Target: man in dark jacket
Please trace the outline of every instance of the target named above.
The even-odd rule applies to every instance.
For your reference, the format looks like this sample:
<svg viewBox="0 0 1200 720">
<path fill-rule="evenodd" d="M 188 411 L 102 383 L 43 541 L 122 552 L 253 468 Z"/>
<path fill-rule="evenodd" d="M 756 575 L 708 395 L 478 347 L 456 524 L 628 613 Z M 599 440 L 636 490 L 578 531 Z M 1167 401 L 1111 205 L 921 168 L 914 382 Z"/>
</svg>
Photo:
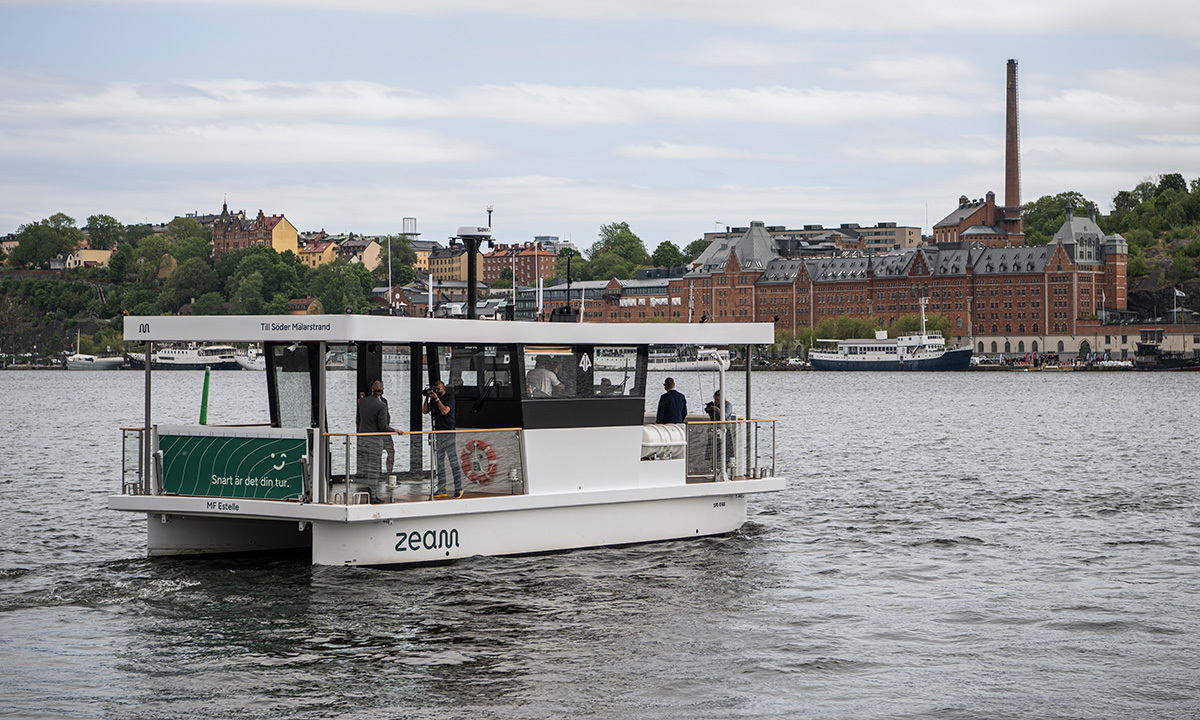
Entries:
<svg viewBox="0 0 1200 720">
<path fill-rule="evenodd" d="M 379 500 L 382 495 L 382 487 L 386 482 L 386 477 L 380 469 L 381 452 L 387 452 L 387 474 L 392 472 L 394 461 L 394 450 L 392 439 L 386 436 L 359 436 L 357 440 L 357 458 L 360 481 L 367 483 L 373 500 Z M 360 399 L 357 412 L 357 433 L 396 432 L 390 425 L 390 414 L 387 402 L 383 396 L 384 388 L 383 383 L 377 380 L 371 384 L 371 394 Z"/>
<path fill-rule="evenodd" d="M 660 396 L 656 417 L 656 423 L 662 424 L 667 423 L 683 423 L 687 414 L 686 397 L 680 392 L 674 389 L 675 385 L 673 378 L 668 377 L 664 382 L 665 392 Z"/>
</svg>

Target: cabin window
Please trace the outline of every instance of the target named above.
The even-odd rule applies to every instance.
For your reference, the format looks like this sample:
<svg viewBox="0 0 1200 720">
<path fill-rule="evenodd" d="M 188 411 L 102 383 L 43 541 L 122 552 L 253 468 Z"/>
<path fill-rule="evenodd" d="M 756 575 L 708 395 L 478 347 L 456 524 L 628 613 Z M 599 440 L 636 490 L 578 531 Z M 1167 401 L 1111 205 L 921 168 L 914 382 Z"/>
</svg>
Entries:
<svg viewBox="0 0 1200 720">
<path fill-rule="evenodd" d="M 456 396 L 474 397 L 513 398 L 512 380 L 510 368 L 514 352 L 507 346 L 462 346 L 456 345 L 451 348 L 449 363 L 445 376 L 447 385 L 451 388 Z"/>
<path fill-rule="evenodd" d="M 524 396 L 535 399 L 580 398 L 603 396 L 628 396 L 645 397 L 645 353 L 639 353 L 638 348 L 630 346 L 525 346 L 523 355 Z"/>
</svg>

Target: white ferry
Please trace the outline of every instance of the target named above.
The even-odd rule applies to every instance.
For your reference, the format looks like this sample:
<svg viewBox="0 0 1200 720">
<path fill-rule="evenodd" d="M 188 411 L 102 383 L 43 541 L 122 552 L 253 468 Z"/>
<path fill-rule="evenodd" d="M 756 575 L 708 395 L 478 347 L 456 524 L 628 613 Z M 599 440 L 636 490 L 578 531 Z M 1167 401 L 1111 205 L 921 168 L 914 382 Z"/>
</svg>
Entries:
<svg viewBox="0 0 1200 720">
<path fill-rule="evenodd" d="M 164 347 L 150 354 L 152 368 L 156 370 L 202 370 L 207 368 L 213 370 L 237 370 L 242 368 L 237 361 L 238 353 L 236 348 L 228 345 L 202 345 L 192 342 Z M 129 360 L 132 369 L 141 370 L 145 368 L 146 353 L 130 353 Z"/>
<path fill-rule="evenodd" d="M 698 415 L 681 425 L 656 425 L 645 417 L 648 350 L 650 343 L 769 344 L 774 340 L 771 324 L 620 324 L 492 322 L 380 316 L 231 317 L 127 317 L 125 339 L 147 343 L 190 341 L 264 343 L 269 425 L 257 427 L 159 425 L 151 415 L 154 368 L 146 370 L 145 416 L 140 427 L 125 429 L 122 492 L 109 498 L 110 509 L 146 514 L 149 555 L 187 555 L 300 549 L 321 565 L 379 566 L 437 562 L 478 555 L 512 555 L 732 533 L 746 521 L 748 495 L 783 489 L 785 480 L 774 475 L 774 420 L 711 420 Z M 387 376 L 393 426 L 407 427 L 400 435 L 356 434 L 353 425 L 358 395 L 380 376 L 384 344 L 407 345 L 410 358 L 401 383 Z M 424 431 L 420 409 L 424 387 L 443 381 L 456 397 L 456 431 Z M 327 374 L 324 359 L 331 347 L 357 350 L 357 374 Z M 549 397 L 534 392 L 528 373 L 551 367 L 557 378 Z M 457 463 L 463 485 L 461 497 L 446 500 L 438 490 L 454 486 L 446 453 Z M 394 441 L 394 467 L 384 469 L 379 449 L 385 437 Z M 430 441 L 454 443 L 435 463 Z"/>
<path fill-rule="evenodd" d="M 921 332 L 890 339 L 886 330 L 876 331 L 874 339 L 820 339 L 816 341 L 827 345 L 814 347 L 809 352 L 809 363 L 816 370 L 969 370 L 972 353 L 972 347 L 947 349 L 945 340 L 939 332 L 927 332 L 924 309 L 927 298 L 921 298 Z"/>
<path fill-rule="evenodd" d="M 694 371 L 715 371 L 719 369 L 728 369 L 730 365 L 730 352 L 726 349 L 717 349 L 715 353 L 702 348 L 692 347 L 664 350 L 658 347 L 651 347 L 649 359 L 649 369 L 655 371 L 679 372 Z"/>
</svg>

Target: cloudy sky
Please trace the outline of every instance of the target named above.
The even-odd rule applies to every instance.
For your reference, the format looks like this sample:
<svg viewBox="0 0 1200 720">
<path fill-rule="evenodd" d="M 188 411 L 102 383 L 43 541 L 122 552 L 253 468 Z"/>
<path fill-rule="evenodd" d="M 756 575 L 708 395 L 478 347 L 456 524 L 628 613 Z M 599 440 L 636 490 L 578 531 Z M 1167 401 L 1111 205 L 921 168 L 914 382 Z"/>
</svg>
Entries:
<svg viewBox="0 0 1200 720">
<path fill-rule="evenodd" d="M 1006 3 L 882 0 L 606 0 L 602 2 L 547 0 L 157 0 L 0 0 L 0 235 L 61 211 L 80 221 L 100 212 L 126 222 L 162 222 L 189 212 L 218 212 L 225 197 L 232 209 L 285 215 L 302 231 L 396 233 L 403 217 L 415 217 L 424 238 L 443 240 L 463 224 L 484 223 L 491 204 L 496 238 L 514 242 L 545 233 L 590 246 L 603 223 L 626 221 L 651 249 L 668 239 L 681 246 L 717 227 L 759 220 L 775 225 L 897 222 L 927 228 L 954 208 L 960 195 L 1002 194 L 1005 60 L 1020 61 L 1023 200 L 1075 189 L 1107 208 L 1113 193 L 1164 172 L 1200 177 L 1200 5 L 1192 0 L 1010 0 Z"/>
</svg>

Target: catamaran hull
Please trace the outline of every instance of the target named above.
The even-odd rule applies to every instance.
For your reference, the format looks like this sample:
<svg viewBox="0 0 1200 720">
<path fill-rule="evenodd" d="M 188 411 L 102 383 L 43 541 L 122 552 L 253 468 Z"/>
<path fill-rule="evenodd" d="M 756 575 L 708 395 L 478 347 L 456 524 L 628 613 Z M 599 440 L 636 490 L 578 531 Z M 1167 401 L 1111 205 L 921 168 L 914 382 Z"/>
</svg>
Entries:
<svg viewBox="0 0 1200 720">
<path fill-rule="evenodd" d="M 896 371 L 900 370 L 911 371 L 953 371 L 969 369 L 972 352 L 972 348 L 955 348 L 935 357 L 900 361 L 894 360 L 832 359 L 810 355 L 811 366 L 818 370 L 829 370 Z"/>
<path fill-rule="evenodd" d="M 782 477 L 689 485 L 665 494 L 662 488 L 616 491 L 603 498 L 517 496 L 418 503 L 340 506 L 181 497 L 115 496 L 110 499 L 110 509 L 148 512 L 148 555 L 157 556 L 247 553 L 309 548 L 314 565 L 378 566 L 438 562 L 479 555 L 492 556 L 517 555 L 708 536 L 733 532 L 746 523 L 746 494 L 782 489 Z"/>
<path fill-rule="evenodd" d="M 384 565 L 435 562 L 480 555 L 491 556 L 526 554 L 687 538 L 729 533 L 741 527 L 746 519 L 746 499 L 742 494 L 587 506 L 571 506 L 479 514 L 468 514 L 367 524 L 321 523 L 313 525 L 313 563 L 319 565 Z"/>
</svg>

